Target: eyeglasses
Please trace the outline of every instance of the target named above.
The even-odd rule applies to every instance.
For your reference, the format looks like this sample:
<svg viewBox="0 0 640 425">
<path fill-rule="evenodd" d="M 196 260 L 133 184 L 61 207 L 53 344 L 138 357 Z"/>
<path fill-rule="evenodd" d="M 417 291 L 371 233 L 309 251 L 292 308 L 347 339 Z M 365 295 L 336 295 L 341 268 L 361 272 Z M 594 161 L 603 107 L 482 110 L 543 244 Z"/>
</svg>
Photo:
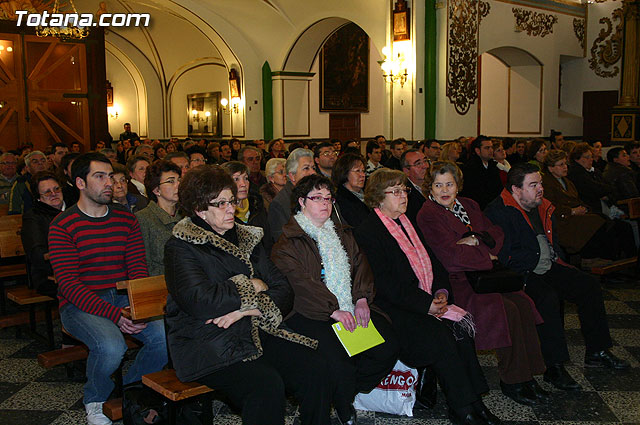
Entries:
<svg viewBox="0 0 640 425">
<path fill-rule="evenodd" d="M 335 203 L 335 198 L 331 197 L 325 197 L 318 195 L 314 195 L 316 196 L 311 196 L 305 197 L 305 198 L 314 202 L 316 202 L 321 203 L 319 202 L 331 203 L 331 204 Z"/>
<path fill-rule="evenodd" d="M 230 205 L 234 207 L 238 205 L 239 201 L 237 199 L 233 198 L 229 200 L 223 200 L 211 202 L 208 205 L 214 208 L 224 209 L 225 208 Z"/>
<path fill-rule="evenodd" d="M 160 182 L 158 185 L 166 184 L 175 185 L 180 183 L 181 182 L 181 178 L 170 178 L 163 182 Z"/>
<path fill-rule="evenodd" d="M 55 187 L 57 188 L 50 189 L 40 195 L 41 197 L 45 197 L 50 198 L 62 192 L 62 189 L 59 187 Z"/>
<path fill-rule="evenodd" d="M 349 171 L 357 174 L 366 174 L 364 169 L 360 168 L 356 169 L 352 169 Z"/>
<path fill-rule="evenodd" d="M 386 191 L 383 193 L 388 194 L 392 194 L 396 197 L 399 197 L 404 194 L 408 195 L 411 191 L 411 188 L 409 187 L 404 187 L 406 188 L 402 188 L 394 189 L 390 191 Z"/>
</svg>

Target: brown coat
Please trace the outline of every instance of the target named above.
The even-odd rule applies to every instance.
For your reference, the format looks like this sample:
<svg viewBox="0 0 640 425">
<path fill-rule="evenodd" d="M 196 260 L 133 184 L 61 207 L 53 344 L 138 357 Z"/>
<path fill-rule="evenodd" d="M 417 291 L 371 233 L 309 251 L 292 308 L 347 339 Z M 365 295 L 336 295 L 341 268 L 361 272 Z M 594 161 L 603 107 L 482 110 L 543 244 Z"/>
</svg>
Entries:
<svg viewBox="0 0 640 425">
<path fill-rule="evenodd" d="M 293 311 L 313 320 L 329 321 L 332 313 L 340 308 L 337 299 L 327 288 L 321 277 L 322 267 L 322 260 L 316 242 L 303 231 L 293 216 L 283 228 L 282 234 L 272 249 L 271 259 L 278 268 L 287 278 L 295 294 Z M 371 306 L 375 294 L 373 285 L 374 279 L 372 272 L 366 257 L 357 244 L 354 238 L 350 227 L 334 223 L 338 235 L 347 253 L 351 268 L 352 296 L 354 305 L 358 299 L 366 298 Z"/>
<path fill-rule="evenodd" d="M 576 187 L 567 177 L 563 179 L 567 187 L 566 191 L 557 179 L 550 173 L 545 173 L 543 177 L 544 195 L 555 207 L 556 226 L 560 245 L 570 254 L 576 253 L 580 251 L 606 221 L 603 217 L 594 213 L 588 213 L 584 215 L 571 215 L 571 209 L 580 206 L 588 206 L 580 200 Z"/>
</svg>

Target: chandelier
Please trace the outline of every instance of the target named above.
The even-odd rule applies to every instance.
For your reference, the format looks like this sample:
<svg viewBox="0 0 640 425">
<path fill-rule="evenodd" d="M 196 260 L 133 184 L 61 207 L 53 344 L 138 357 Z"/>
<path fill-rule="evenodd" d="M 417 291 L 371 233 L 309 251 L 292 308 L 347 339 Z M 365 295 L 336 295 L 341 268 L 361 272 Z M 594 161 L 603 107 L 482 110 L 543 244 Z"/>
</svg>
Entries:
<svg viewBox="0 0 640 425">
<path fill-rule="evenodd" d="M 60 12 L 59 0 L 55 0 L 55 1 L 51 15 L 52 18 L 57 17 L 61 17 L 66 25 L 62 24 L 59 26 L 39 26 L 36 30 L 36 35 L 40 37 L 45 37 L 52 36 L 60 38 L 63 41 L 82 39 L 89 35 L 89 27 L 81 27 L 77 25 L 79 15 L 74 3 L 73 0 L 68 0 L 72 8 L 72 13 L 64 14 Z"/>
</svg>

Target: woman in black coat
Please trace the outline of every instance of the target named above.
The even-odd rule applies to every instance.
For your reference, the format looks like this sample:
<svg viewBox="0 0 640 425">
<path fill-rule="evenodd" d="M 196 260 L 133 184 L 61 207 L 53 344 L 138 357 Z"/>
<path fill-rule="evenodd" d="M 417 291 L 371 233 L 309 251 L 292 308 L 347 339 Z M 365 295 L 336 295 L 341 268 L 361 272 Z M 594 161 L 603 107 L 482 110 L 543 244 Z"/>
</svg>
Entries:
<svg viewBox="0 0 640 425">
<path fill-rule="evenodd" d="M 404 214 L 407 206 L 407 178 L 401 171 L 381 169 L 374 172 L 369 178 L 365 192 L 366 202 L 375 210 L 356 228 L 356 239 L 366 254 L 375 277 L 376 296 L 374 302 L 390 316 L 401 346 L 401 360 L 413 367 L 431 366 L 438 378 L 449 405 L 449 418 L 455 424 L 501 424 L 500 420 L 483 404 L 481 395 L 489 390 L 476 356 L 473 340 L 469 335 L 468 314 L 456 319 L 450 314 L 458 310 L 454 305 L 447 272 Z M 426 276 L 420 277 L 414 271 L 417 262 L 424 265 L 419 267 L 420 272 L 427 269 Z M 412 256 L 421 259 L 410 260 L 404 249 L 414 252 Z M 422 287 L 426 279 L 431 286 L 430 291 Z M 401 247 L 402 235 L 407 246 Z M 421 252 L 422 247 L 426 251 L 423 258 Z"/>
<path fill-rule="evenodd" d="M 292 308 L 292 292 L 285 278 L 270 261 L 261 243 L 263 232 L 260 228 L 234 223 L 237 186 L 227 173 L 215 166 L 201 166 L 185 174 L 179 189 L 180 204 L 187 216 L 174 227 L 173 236 L 165 246 L 165 276 L 169 293 L 166 310 L 167 333 L 170 352 L 178 378 L 183 381 L 197 381 L 225 394 L 242 412 L 243 424 L 283 424 L 285 411 L 285 390 L 293 394 L 300 403 L 302 424 L 329 424 L 330 393 L 325 362 L 314 350 L 318 342 L 289 330 L 281 320 Z"/>
<path fill-rule="evenodd" d="M 364 202 L 365 170 L 366 165 L 363 158 L 359 155 L 355 154 L 345 154 L 338 159 L 334 165 L 331 178 L 333 183 L 336 188 L 336 203 L 342 216 L 348 224 L 355 227 L 368 216 L 371 210 Z"/>
<path fill-rule="evenodd" d="M 55 298 L 57 293 L 57 286 L 55 282 L 48 279 L 53 273 L 48 257 L 48 232 L 50 223 L 61 211 L 65 205 L 60 184 L 53 172 L 44 172 L 37 173 L 32 177 L 31 184 L 34 200 L 33 208 L 24 213 L 22 220 L 21 237 L 28 263 L 30 284 L 38 293 Z"/>
</svg>

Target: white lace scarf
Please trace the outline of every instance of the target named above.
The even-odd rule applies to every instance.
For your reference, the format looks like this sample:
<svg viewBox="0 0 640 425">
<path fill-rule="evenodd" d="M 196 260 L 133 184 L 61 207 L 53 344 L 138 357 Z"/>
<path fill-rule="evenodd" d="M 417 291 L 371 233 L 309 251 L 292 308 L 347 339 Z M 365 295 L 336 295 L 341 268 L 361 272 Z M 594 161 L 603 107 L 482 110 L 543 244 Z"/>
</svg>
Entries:
<svg viewBox="0 0 640 425">
<path fill-rule="evenodd" d="M 324 283 L 331 293 L 337 298 L 340 310 L 354 313 L 354 305 L 352 299 L 351 289 L 350 266 L 347 254 L 336 232 L 333 222 L 329 217 L 321 228 L 316 226 L 302 212 L 298 212 L 294 217 L 302 229 L 316 242 L 323 264 L 325 272 Z"/>
</svg>

